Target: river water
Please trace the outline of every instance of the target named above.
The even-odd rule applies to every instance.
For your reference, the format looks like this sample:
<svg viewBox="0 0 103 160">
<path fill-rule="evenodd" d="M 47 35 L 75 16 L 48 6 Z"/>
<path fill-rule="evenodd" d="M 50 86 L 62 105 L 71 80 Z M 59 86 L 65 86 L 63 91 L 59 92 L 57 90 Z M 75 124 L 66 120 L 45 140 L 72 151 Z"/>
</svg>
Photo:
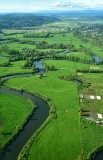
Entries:
<svg viewBox="0 0 103 160">
<path fill-rule="evenodd" d="M 39 69 L 39 74 L 43 74 L 45 72 L 45 68 L 42 64 L 42 61 L 36 61 L 33 63 L 37 66 L 35 67 Z"/>
<path fill-rule="evenodd" d="M 96 64 L 100 63 L 101 59 L 97 56 L 93 56 L 94 60 L 95 60 L 95 64 Z"/>
<path fill-rule="evenodd" d="M 34 133 L 44 122 L 47 118 L 49 114 L 49 109 L 50 109 L 48 105 L 43 99 L 26 92 L 24 92 L 20 93 L 19 91 L 15 91 L 8 89 L 0 88 L 0 93 L 12 94 L 18 96 L 22 96 L 31 99 L 37 105 L 37 109 L 33 112 L 32 116 L 30 117 L 28 121 L 25 125 L 22 130 L 10 144 L 9 144 L 4 153 L 0 152 L 0 160 L 17 160 L 17 158 L 21 150 L 26 143 Z M 29 76 L 32 74 L 23 74 L 25 75 L 21 75 L 7 76 L 6 78 L 6 76 L 1 79 L 5 80 L 10 79 L 16 77 L 25 76 Z M 40 63 L 36 62 L 36 64 L 39 64 L 39 70 L 40 70 L 39 74 L 44 73 L 44 66 L 42 69 L 42 64 L 40 65 L 41 61 Z"/>
<path fill-rule="evenodd" d="M 48 116 L 49 114 L 49 107 L 47 103 L 42 99 L 36 96 L 34 96 L 31 94 L 23 92 L 22 94 L 22 96 L 20 92 L 14 91 L 7 89 L 0 88 L 0 93 L 12 94 L 14 95 L 21 96 L 31 99 L 35 104 L 36 102 L 37 108 L 35 112 L 34 112 L 26 124 L 23 129 L 18 135 L 15 139 L 6 149 L 6 150 L 3 155 L 0 152 L 0 160 L 16 160 L 22 148 L 30 138 L 37 129 L 41 126 Z M 45 71 L 45 67 L 43 66 L 41 61 L 38 61 L 34 62 L 37 68 L 39 68 L 39 73 L 36 74 L 43 74 Z M 12 78 L 28 76 L 32 76 L 31 72 L 30 74 L 26 74 L 14 75 L 2 77 L 2 80 L 7 80 Z M 99 151 L 95 157 L 96 158 L 92 158 L 92 160 L 103 160 L 103 150 Z M 99 63 L 100 62 L 100 58 L 96 56 L 95 57 L 95 63 Z"/>
<path fill-rule="evenodd" d="M 28 77 L 33 75 L 33 73 L 26 73 L 22 74 L 12 75 L 6 76 L 2 76 L 0 77 L 2 80 L 6 80 L 14 78 L 23 77 Z M 36 61 L 33 63 L 37 66 L 35 67 L 39 69 L 39 72 L 35 74 L 44 74 L 45 72 L 46 71 L 44 66 L 42 65 L 42 61 Z"/>
<path fill-rule="evenodd" d="M 100 150 L 102 151 L 98 152 L 94 159 L 91 160 L 103 160 L 103 150 Z"/>
</svg>

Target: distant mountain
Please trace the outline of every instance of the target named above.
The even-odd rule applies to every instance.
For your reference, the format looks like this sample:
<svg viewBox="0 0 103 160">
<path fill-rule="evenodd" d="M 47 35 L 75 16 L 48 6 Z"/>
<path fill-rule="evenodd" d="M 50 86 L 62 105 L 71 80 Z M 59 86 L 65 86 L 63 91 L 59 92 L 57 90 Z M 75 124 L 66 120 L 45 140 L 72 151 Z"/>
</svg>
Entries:
<svg viewBox="0 0 103 160">
<path fill-rule="evenodd" d="M 74 16 L 80 16 L 78 15 L 82 16 L 93 15 L 97 15 L 95 16 L 99 15 L 103 15 L 103 10 L 82 10 L 78 11 L 80 10 L 76 11 L 72 11 L 60 10 L 42 10 L 35 13 L 35 14 L 39 15 L 43 14 L 41 15 L 46 15 L 50 14 L 48 15 L 52 14 L 50 15 L 55 14 L 67 15 Z"/>
<path fill-rule="evenodd" d="M 40 11 L 32 13 L 18 13 L 4 14 L 0 14 L 0 30 L 3 29 L 21 29 L 31 27 L 39 26 L 45 24 L 51 23 L 53 22 L 60 21 L 61 18 L 72 17 L 70 18 L 74 17 L 72 18 L 79 17 L 83 17 L 83 16 L 87 18 L 91 18 L 92 20 L 97 18 L 98 19 L 102 19 L 103 21 L 103 10 L 91 10 L 75 11 L 69 11 L 53 10 L 43 10 L 41 11 Z"/>
<path fill-rule="evenodd" d="M 22 13 L 24 14 L 18 13 L 14 13 L 16 14 L 11 13 L 13 14 L 1 14 L 0 17 L 0 29 L 19 29 L 28 27 L 32 27 L 39 26 L 43 24 L 46 24 L 54 22 L 58 20 L 60 20 L 52 16 L 38 15 L 32 14 Z"/>
</svg>

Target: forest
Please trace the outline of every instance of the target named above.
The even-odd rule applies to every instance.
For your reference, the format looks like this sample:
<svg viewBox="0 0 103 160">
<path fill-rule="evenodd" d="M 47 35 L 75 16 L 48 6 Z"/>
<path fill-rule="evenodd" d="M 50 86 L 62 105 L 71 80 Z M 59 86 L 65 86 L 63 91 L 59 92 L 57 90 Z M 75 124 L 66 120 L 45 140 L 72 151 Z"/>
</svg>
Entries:
<svg viewBox="0 0 103 160">
<path fill-rule="evenodd" d="M 54 22 L 57 20 L 58 20 L 58 19 L 51 16 L 41 16 L 33 14 L 22 14 L 18 13 L 20 14 L 4 14 L 2 15 L 1 13 L 0 18 L 0 29 L 19 29 L 29 27 L 39 26 L 43 24 L 46 24 Z"/>
</svg>

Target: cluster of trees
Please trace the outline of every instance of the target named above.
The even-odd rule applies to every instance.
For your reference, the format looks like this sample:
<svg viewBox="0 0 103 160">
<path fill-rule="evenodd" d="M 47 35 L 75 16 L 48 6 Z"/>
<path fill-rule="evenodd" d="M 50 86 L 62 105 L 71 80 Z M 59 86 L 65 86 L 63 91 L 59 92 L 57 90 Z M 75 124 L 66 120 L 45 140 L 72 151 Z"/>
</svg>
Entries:
<svg viewBox="0 0 103 160">
<path fill-rule="evenodd" d="M 24 64 L 23 67 L 24 68 L 32 68 L 33 73 L 34 72 L 37 72 L 38 71 L 38 67 L 37 69 L 35 63 L 34 65 L 34 61 L 33 57 L 28 58 L 26 59 Z"/>
<path fill-rule="evenodd" d="M 26 60 L 24 64 L 23 68 L 31 68 L 33 65 L 34 61 L 33 57 L 29 57 L 31 58 L 26 58 Z"/>
<path fill-rule="evenodd" d="M 48 32 L 42 32 L 42 33 L 28 34 L 28 33 L 23 36 L 25 38 L 46 38 L 53 37 L 53 34 L 52 34 Z"/>
<path fill-rule="evenodd" d="M 87 88 L 91 86 L 91 83 L 90 83 L 86 81 L 84 81 L 80 79 L 75 75 L 70 75 L 72 74 L 68 75 L 65 76 L 63 75 L 64 76 L 59 76 L 59 78 L 64 80 L 69 81 L 77 82 L 78 84 L 78 88 L 79 90 L 85 88 Z"/>
<path fill-rule="evenodd" d="M 68 75 L 65 76 L 63 75 L 64 76 L 59 76 L 59 78 L 65 80 L 69 81 L 73 81 L 77 80 L 77 76 L 71 75 L 72 74 Z"/>
<path fill-rule="evenodd" d="M 103 70 L 97 69 L 76 69 L 76 72 L 89 73 L 103 73 Z"/>
<path fill-rule="evenodd" d="M 7 62 L 0 64 L 0 67 L 9 67 L 11 64 L 9 59 L 8 62 Z"/>
<path fill-rule="evenodd" d="M 57 55 L 53 54 L 52 56 L 51 54 L 51 58 L 55 60 L 65 60 L 77 62 L 88 64 L 90 64 L 94 62 L 89 60 L 88 61 L 85 57 L 85 59 L 81 59 L 75 56 L 70 55 L 70 56 L 63 55 L 65 56 L 61 55 Z"/>
<path fill-rule="evenodd" d="M 62 43 L 57 43 L 49 44 L 48 42 L 42 41 L 37 43 L 36 42 L 37 49 L 50 49 L 48 48 L 55 49 L 66 49 L 68 47 Z"/>
<path fill-rule="evenodd" d="M 4 45 L 6 46 L 2 46 L 0 50 L 0 52 L 4 52 L 9 54 L 10 55 L 19 55 L 21 53 L 17 50 L 13 49 L 9 49 L 8 46 Z"/>
<path fill-rule="evenodd" d="M 48 66 L 50 65 L 45 65 L 47 71 L 50 70 L 51 71 L 56 70 L 55 66 L 54 65 Z"/>
<path fill-rule="evenodd" d="M 95 53 L 92 52 L 91 49 L 85 47 L 81 45 L 80 46 L 79 51 L 80 51 L 92 57 L 95 56 Z"/>
<path fill-rule="evenodd" d="M 55 49 L 68 49 L 70 51 L 75 51 L 75 49 L 74 45 L 70 44 L 58 43 L 49 44 L 49 43 L 45 41 L 40 41 L 42 42 L 36 42 L 35 44 L 37 47 L 37 49 L 50 49 L 48 48 Z"/>
</svg>

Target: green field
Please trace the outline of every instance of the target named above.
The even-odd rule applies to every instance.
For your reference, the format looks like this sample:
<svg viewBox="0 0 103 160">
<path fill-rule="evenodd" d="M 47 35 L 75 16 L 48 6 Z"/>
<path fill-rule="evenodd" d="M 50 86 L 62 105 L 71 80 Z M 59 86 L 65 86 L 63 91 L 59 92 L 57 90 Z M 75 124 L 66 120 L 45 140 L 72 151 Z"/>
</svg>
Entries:
<svg viewBox="0 0 103 160">
<path fill-rule="evenodd" d="M 58 155 L 60 159 L 64 159 L 62 158 L 68 159 L 68 155 L 71 160 L 77 159 L 77 158 L 81 153 L 81 144 L 79 124 L 79 115 L 78 111 L 79 107 L 78 101 L 77 88 L 76 84 L 72 82 L 67 82 L 63 81 L 58 78 L 59 75 L 63 74 L 63 72 L 59 71 L 54 71 L 56 72 L 49 72 L 43 79 L 39 79 L 38 75 L 29 78 L 23 78 L 13 79 L 9 81 L 8 81 L 7 85 L 13 87 L 21 87 L 26 90 L 34 92 L 50 97 L 53 101 L 56 107 L 57 113 L 57 119 L 54 121 L 50 122 L 50 123 L 42 132 L 34 143 L 30 151 L 30 156 L 32 159 L 32 156 L 39 159 L 39 155 L 43 156 L 44 159 L 48 159 L 49 154 L 50 155 L 50 159 L 57 159 Z M 56 152 L 51 152 L 51 150 L 53 150 Z M 16 86 L 16 81 L 18 81 L 17 85 Z M 68 73 L 65 70 L 64 73 Z M 44 138 L 46 133 L 46 138 Z M 42 147 L 43 148 L 45 149 L 43 151 Z M 62 96 L 65 95 L 64 97 Z M 43 141 L 41 140 L 44 139 Z M 36 149 L 35 147 L 36 144 Z M 75 147 L 75 152 L 74 150 Z"/>
<path fill-rule="evenodd" d="M 69 67 L 73 69 L 74 70 L 61 70 L 48 72 L 44 77 L 45 78 L 39 79 L 39 78 L 38 74 L 32 77 L 24 78 L 20 78 L 9 80 L 6 84 L 7 87 L 21 88 L 21 87 L 26 90 L 44 95 L 51 98 L 53 101 L 56 107 L 57 117 L 57 119 L 50 122 L 46 128 L 41 132 L 34 142 L 30 150 L 30 152 L 29 159 L 32 160 L 33 158 L 47 160 L 49 155 L 51 160 L 53 159 L 57 159 L 59 156 L 59 159 L 63 159 L 64 156 L 67 160 L 69 155 L 70 157 L 68 158 L 72 160 L 76 159 L 83 153 L 84 157 L 86 157 L 94 148 L 99 146 L 102 144 L 101 140 L 101 136 L 103 129 L 103 128 L 97 125 L 94 125 L 88 121 L 84 120 L 86 119 L 80 121 L 79 123 L 80 117 L 78 110 L 79 110 L 81 106 L 79 106 L 79 100 L 77 92 L 77 87 L 76 83 L 68 81 L 60 80 L 58 77 L 61 75 L 75 74 L 75 65 L 72 61 L 71 63 L 66 61 L 58 61 L 48 60 L 43 62 L 50 65 L 54 65 L 57 67 L 68 67 L 68 64 L 70 65 Z M 103 74 L 92 74 L 88 73 L 90 74 L 82 74 L 83 79 L 84 79 L 91 82 L 90 77 L 93 81 L 94 78 L 95 83 L 92 83 L 93 87 L 96 83 L 97 85 L 97 80 L 103 84 L 101 78 L 101 82 L 99 80 Z M 91 142 L 89 139 L 90 139 L 90 134 L 92 134 L 91 138 Z M 51 150 L 53 150 L 56 152 L 51 152 Z M 95 78 L 96 76 L 96 80 L 95 82 Z M 80 65 L 79 63 L 76 64 Z M 81 123 L 81 128 L 80 126 Z"/>
<path fill-rule="evenodd" d="M 80 94 L 83 94 L 84 96 L 84 98 L 80 104 L 80 108 L 84 108 L 84 109 L 89 111 L 88 114 L 90 113 L 90 118 L 94 119 L 92 120 L 86 120 L 85 117 L 81 120 L 81 124 L 82 124 L 81 128 L 81 132 L 83 137 L 83 147 L 84 151 L 83 152 L 85 156 L 86 154 L 87 156 L 88 152 L 93 151 L 93 149 L 98 147 L 101 146 L 103 141 L 102 136 L 103 130 L 103 126 L 99 124 L 96 124 L 95 121 L 103 121 L 97 117 L 97 113 L 102 114 L 103 116 L 103 95 L 102 97 L 103 89 L 103 78 L 102 74 L 98 74 L 94 73 L 90 74 L 91 73 L 84 73 L 86 74 L 82 74 L 83 79 L 91 83 L 91 86 L 87 89 L 80 92 Z M 90 99 L 90 95 L 99 96 L 101 97 L 101 100 L 97 100 L 96 98 L 93 100 Z"/>
<path fill-rule="evenodd" d="M 23 73 L 31 73 L 33 69 L 22 69 L 27 59 L 42 60 L 42 62 L 47 69 L 45 73 L 40 75 L 35 74 L 35 75 L 28 77 L 23 77 L 13 78 L 4 82 L 4 87 L 10 88 L 21 89 L 47 97 L 51 99 L 56 108 L 57 118 L 50 121 L 34 140 L 30 148 L 27 160 L 64 160 L 87 160 L 88 154 L 92 153 L 95 148 L 97 148 L 103 144 L 103 121 L 96 116 L 99 114 L 103 115 L 103 51 L 103 33 L 102 29 L 103 21 L 98 19 L 92 20 L 91 17 L 85 18 L 62 17 L 60 21 L 39 26 L 23 29 L 9 29 L 1 30 L 5 33 L 1 35 L 0 58 L 0 64 L 7 62 L 9 58 L 3 58 L 2 55 L 9 55 L 11 58 L 10 67 L 0 67 L 0 76 Z M 1 119 L 0 132 L 8 135 L 0 134 L 0 146 L 2 147 L 8 140 L 29 113 L 33 106 L 29 104 L 29 103 L 26 99 L 11 95 L 0 94 L 0 98 L 2 98 L 1 104 Z M 94 59 L 94 55 L 102 59 L 97 65 Z M 14 114 L 17 118 L 19 115 L 22 119 L 15 119 L 12 126 L 11 124 Z M 15 50 L 20 51 L 12 53 L 11 50 Z M 101 99 L 95 99 L 98 95 Z M 94 99 L 90 99 L 91 94 L 94 98 Z M 87 117 L 92 118 L 92 120 L 88 120 Z M 65 79 L 66 76 L 72 79 Z M 79 98 L 82 94 L 83 98 Z M 82 82 L 77 83 L 77 80 Z M 100 122 L 98 125 L 96 121 Z M 21 113 L 21 107 L 23 108 Z M 54 69 L 50 68 L 54 67 Z"/>
<path fill-rule="evenodd" d="M 0 65 L 9 61 L 8 60 L 7 58 L 0 58 Z"/>
<path fill-rule="evenodd" d="M 72 56 L 77 57 L 81 59 L 93 60 L 92 59 L 92 57 L 83 53 L 78 52 L 74 53 L 76 52 L 73 52 L 66 54 L 67 57 Z"/>
<path fill-rule="evenodd" d="M 0 67 L 0 76 L 3 76 L 15 74 L 27 73 L 31 73 L 31 69 L 22 69 L 18 67 Z"/>
<path fill-rule="evenodd" d="M 0 76 L 4 76 L 9 75 L 18 74 L 27 73 L 31 73 L 32 71 L 32 69 L 31 68 L 27 69 L 24 69 L 23 66 L 25 62 L 24 60 L 20 61 L 16 61 L 12 62 L 11 63 L 10 67 L 0 67 Z M 1 62 L 3 62 L 2 59 Z"/>
<path fill-rule="evenodd" d="M 33 45 L 27 44 L 29 45 L 25 44 L 13 43 L 9 43 L 11 44 L 8 44 L 8 46 L 10 49 L 14 49 L 17 50 L 22 51 L 22 49 L 26 48 L 35 49 L 35 45 Z"/>
<path fill-rule="evenodd" d="M 8 94 L 5 94 L 1 93 L 0 96 L 0 100 L 1 98 L 0 103 L 0 148 L 1 148 L 11 139 L 13 135 L 15 135 L 23 124 L 26 118 L 31 112 L 34 107 L 33 104 L 26 99 L 22 97 L 21 99 L 21 97 Z"/>
<path fill-rule="evenodd" d="M 51 66 L 53 65 L 56 67 L 54 68 L 59 68 L 64 69 L 73 70 L 73 71 L 77 69 L 82 69 L 80 68 L 85 69 L 89 69 L 90 68 L 90 64 L 86 64 L 75 62 L 63 60 L 47 60 L 43 62 L 45 63 L 44 64 Z"/>
</svg>

